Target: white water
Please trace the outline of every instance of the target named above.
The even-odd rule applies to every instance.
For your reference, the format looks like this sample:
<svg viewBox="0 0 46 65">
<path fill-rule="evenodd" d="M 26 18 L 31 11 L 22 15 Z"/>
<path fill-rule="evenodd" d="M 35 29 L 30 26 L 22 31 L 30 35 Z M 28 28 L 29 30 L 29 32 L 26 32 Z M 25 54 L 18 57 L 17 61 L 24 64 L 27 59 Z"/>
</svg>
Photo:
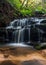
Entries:
<svg viewBox="0 0 46 65">
<path fill-rule="evenodd" d="M 30 34 L 32 33 L 30 31 L 31 30 L 31 24 L 28 23 L 32 22 L 32 21 L 35 22 L 36 25 L 40 25 L 41 22 L 43 19 L 40 20 L 40 19 L 37 18 L 32 18 L 30 20 L 26 18 L 25 19 L 17 19 L 17 20 L 15 20 L 10 23 L 10 26 L 7 27 L 6 29 L 11 29 L 11 28 L 15 30 L 13 32 L 14 43 L 15 43 L 15 45 L 17 44 L 17 45 L 23 46 L 24 45 L 25 41 L 24 41 L 24 38 L 28 39 L 26 38 L 27 36 L 25 36 L 25 34 L 26 32 L 25 32 L 26 29 L 29 32 L 27 33 L 29 39 L 27 40 L 27 43 L 31 43 L 31 35 Z M 33 27 L 34 29 L 36 28 L 38 31 L 37 33 L 38 33 L 38 38 L 39 38 L 38 43 L 40 43 L 41 42 L 42 36 L 40 33 L 44 33 L 44 31 L 38 28 L 35 27 L 35 25 L 33 24 Z M 15 26 L 15 25 L 17 25 Z M 16 24 L 15 23 L 16 23 Z M 25 32 L 25 33 L 24 33 Z M 35 41 L 36 42 L 36 41 Z M 13 44 L 12 44 L 13 45 Z"/>
</svg>

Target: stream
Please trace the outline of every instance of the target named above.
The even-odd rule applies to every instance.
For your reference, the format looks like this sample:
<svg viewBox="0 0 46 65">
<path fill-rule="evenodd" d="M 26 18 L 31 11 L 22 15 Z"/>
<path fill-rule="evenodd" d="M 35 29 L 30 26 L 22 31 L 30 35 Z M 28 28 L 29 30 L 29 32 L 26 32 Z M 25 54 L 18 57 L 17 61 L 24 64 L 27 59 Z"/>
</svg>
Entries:
<svg viewBox="0 0 46 65">
<path fill-rule="evenodd" d="M 45 31 L 46 27 L 46 18 L 39 18 L 33 17 L 35 18 L 31 17 L 32 18 L 26 18 L 20 19 L 16 19 L 13 21 L 9 23 L 9 25 L 4 29 L 6 30 L 5 33 L 7 34 L 3 35 L 4 39 L 6 39 L 6 40 L 2 42 L 6 43 L 10 44 L 8 43 L 14 44 L 12 43 L 20 45 L 19 44 L 21 45 L 23 44 L 32 45 L 36 45 L 40 43 L 45 43 L 46 41 L 46 29 Z"/>
</svg>

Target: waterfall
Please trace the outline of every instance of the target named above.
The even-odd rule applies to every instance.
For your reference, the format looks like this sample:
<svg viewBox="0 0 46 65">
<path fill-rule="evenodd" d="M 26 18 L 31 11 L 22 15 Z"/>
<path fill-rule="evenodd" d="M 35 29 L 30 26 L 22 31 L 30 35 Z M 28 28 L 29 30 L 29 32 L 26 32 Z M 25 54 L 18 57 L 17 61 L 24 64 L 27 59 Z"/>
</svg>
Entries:
<svg viewBox="0 0 46 65">
<path fill-rule="evenodd" d="M 40 43 L 42 38 L 42 34 L 44 34 L 44 31 L 38 27 L 42 24 L 40 24 L 43 19 L 33 18 L 25 18 L 23 19 L 19 19 L 12 21 L 6 29 L 15 30 L 11 32 L 13 33 L 11 34 L 12 36 L 13 42 L 17 44 L 21 44 L 19 43 L 23 44 L 21 43 L 31 44 L 32 42 L 35 43 L 33 42 Z M 10 32 L 10 31 L 9 30 L 9 32 Z M 7 34 L 8 34 L 8 33 L 7 32 Z"/>
<path fill-rule="evenodd" d="M 18 32 L 16 33 L 18 33 L 16 37 L 15 38 L 17 37 L 17 40 L 16 38 L 18 45 L 20 43 L 21 31 L 22 30 L 18 30 Z"/>
</svg>

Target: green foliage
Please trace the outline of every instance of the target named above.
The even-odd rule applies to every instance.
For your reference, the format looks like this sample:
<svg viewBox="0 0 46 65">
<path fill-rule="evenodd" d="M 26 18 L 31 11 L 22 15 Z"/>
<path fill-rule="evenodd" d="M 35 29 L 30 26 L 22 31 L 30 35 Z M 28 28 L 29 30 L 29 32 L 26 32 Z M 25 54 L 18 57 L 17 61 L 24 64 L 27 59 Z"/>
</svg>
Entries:
<svg viewBox="0 0 46 65">
<path fill-rule="evenodd" d="M 21 4 L 19 0 L 7 0 L 14 8 L 20 10 Z"/>
<path fill-rule="evenodd" d="M 23 9 L 21 10 L 20 11 L 23 16 L 30 15 L 31 15 L 31 12 L 32 11 Z"/>
<path fill-rule="evenodd" d="M 21 2 L 19 1 L 21 0 L 7 0 L 15 9 L 19 11 L 18 13 L 22 14 L 23 16 L 27 16 L 28 15 L 32 16 L 36 10 L 46 13 L 46 3 L 45 3 L 43 8 L 41 4 L 43 4 L 41 2 L 37 4 L 33 2 L 31 4 L 27 4 L 27 8 L 26 6 L 23 7 Z"/>
</svg>

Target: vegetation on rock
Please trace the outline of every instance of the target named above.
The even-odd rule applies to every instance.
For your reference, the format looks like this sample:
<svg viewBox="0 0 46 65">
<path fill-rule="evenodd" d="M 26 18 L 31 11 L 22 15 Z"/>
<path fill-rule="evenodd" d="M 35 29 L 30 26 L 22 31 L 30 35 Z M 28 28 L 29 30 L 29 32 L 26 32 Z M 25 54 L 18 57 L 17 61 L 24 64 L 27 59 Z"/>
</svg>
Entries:
<svg viewBox="0 0 46 65">
<path fill-rule="evenodd" d="M 39 12 L 37 13 L 40 13 L 41 16 L 41 12 L 42 13 L 46 14 L 46 1 L 44 0 L 45 1 L 40 0 L 40 1 L 37 0 L 37 4 L 35 1 L 36 0 L 0 0 L 0 22 L 6 22 L 6 23 L 15 19 L 15 18 L 28 17 L 33 16 L 37 16 L 36 10 L 37 11 Z"/>
</svg>

